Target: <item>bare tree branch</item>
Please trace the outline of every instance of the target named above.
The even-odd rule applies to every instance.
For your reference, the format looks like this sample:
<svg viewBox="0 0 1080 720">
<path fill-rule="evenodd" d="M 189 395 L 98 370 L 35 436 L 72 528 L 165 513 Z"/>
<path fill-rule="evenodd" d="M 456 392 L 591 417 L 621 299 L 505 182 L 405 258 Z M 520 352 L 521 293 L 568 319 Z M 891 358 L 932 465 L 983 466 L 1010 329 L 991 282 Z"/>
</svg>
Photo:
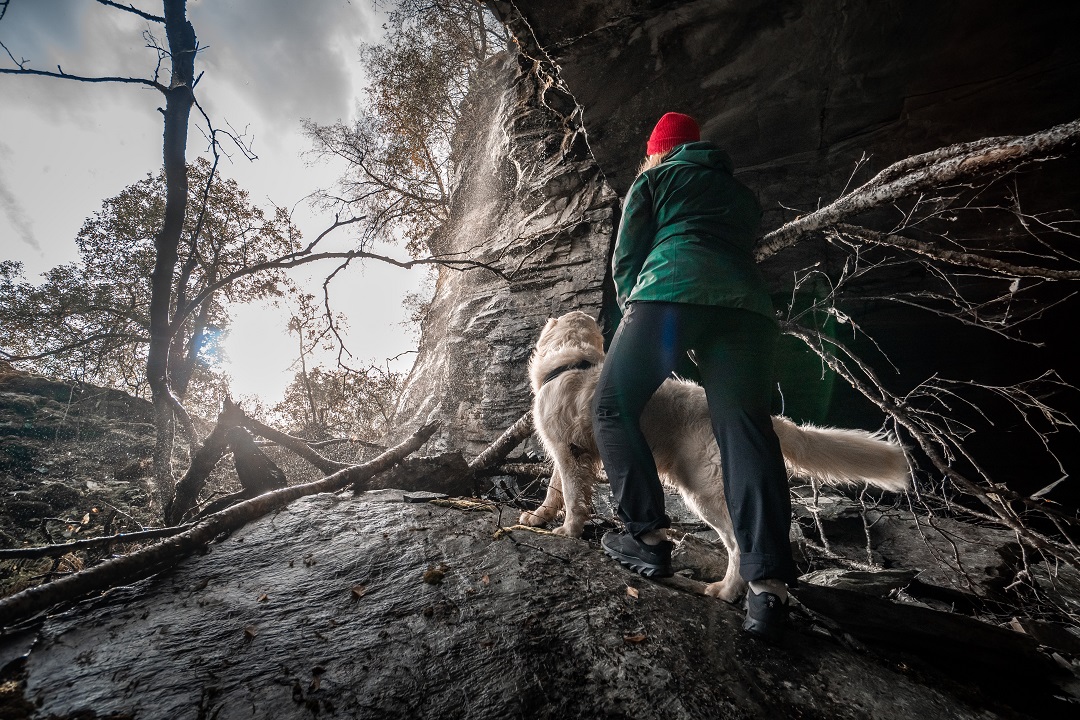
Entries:
<svg viewBox="0 0 1080 720">
<path fill-rule="evenodd" d="M 826 348 L 826 342 L 842 351 L 847 357 L 857 358 L 834 340 L 787 323 L 784 332 L 800 339 L 820 357 L 822 361 L 899 426 L 909 433 L 939 473 L 950 480 L 955 487 L 978 500 L 990 510 L 996 521 L 1013 531 L 1018 538 L 1032 547 L 1080 568 L 1080 553 L 1073 551 L 1071 542 L 1064 544 L 1024 525 L 999 494 L 997 486 L 988 490 L 964 475 L 939 451 L 944 439 L 931 433 L 916 419 L 913 408 L 907 403 L 888 392 L 871 373 L 869 383 L 860 379 L 833 353 Z"/>
<path fill-rule="evenodd" d="M 125 6 L 111 0 L 95 0 L 100 4 L 111 7 L 134 14 L 146 20 L 163 24 L 165 23 L 165 18 L 142 11 L 129 4 Z"/>
<path fill-rule="evenodd" d="M 121 543 L 140 542 L 174 536 L 191 528 L 194 524 L 186 524 L 173 527 L 156 528 L 145 530 L 84 539 L 70 542 L 43 546 L 0 549 L 0 560 L 21 558 L 28 559 L 46 557 L 60 557 L 68 553 Z"/>
<path fill-rule="evenodd" d="M 900 161 L 884 170 L 868 182 L 820 209 L 802 216 L 765 235 L 755 246 L 755 258 L 760 261 L 793 244 L 809 233 L 827 228 L 865 211 L 887 205 L 925 190 L 972 178 L 1030 161 L 1043 159 L 1080 139 L 1080 120 L 1074 120 L 1031 135 L 993 138 L 948 147 Z"/>
<path fill-rule="evenodd" d="M 836 230 L 858 240 L 872 244 L 901 248 L 929 258 L 965 267 L 973 267 L 986 270 L 1009 277 L 1036 277 L 1051 280 L 1080 280 L 1080 270 L 1061 270 L 1007 262 L 968 252 L 953 251 L 894 233 L 883 233 L 862 227 L 839 222 L 834 226 Z"/>
<path fill-rule="evenodd" d="M 58 65 L 56 71 L 50 71 L 38 70 L 26 67 L 27 60 L 17 60 L 5 44 L 0 41 L 0 46 L 15 64 L 16 68 L 0 68 L 0 74 L 24 75 L 48 77 L 90 83 L 107 83 L 136 84 L 150 87 L 163 93 L 167 93 L 168 88 L 154 80 L 120 76 L 84 76 L 67 73 Z"/>
<path fill-rule="evenodd" d="M 82 346 L 102 340 L 112 339 L 127 342 L 137 342 L 144 343 L 149 341 L 149 337 L 129 334 L 103 333 L 82 337 L 77 341 L 32 355 L 15 355 L 0 349 L 0 357 L 10 361 L 28 361 L 37 360 L 54 355 L 61 354 Z"/>
</svg>

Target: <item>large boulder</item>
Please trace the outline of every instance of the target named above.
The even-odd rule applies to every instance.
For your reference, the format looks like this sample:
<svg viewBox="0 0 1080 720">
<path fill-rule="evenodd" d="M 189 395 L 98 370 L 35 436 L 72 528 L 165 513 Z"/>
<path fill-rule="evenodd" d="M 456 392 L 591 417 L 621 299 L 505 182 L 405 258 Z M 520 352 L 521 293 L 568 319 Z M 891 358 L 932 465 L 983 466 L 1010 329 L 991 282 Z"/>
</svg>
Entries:
<svg viewBox="0 0 1080 720">
<path fill-rule="evenodd" d="M 905 662 L 862 650 L 800 613 L 788 638 L 776 648 L 740 634 L 741 611 L 720 601 L 640 579 L 604 557 L 594 543 L 504 528 L 511 520 L 494 507 L 477 511 L 403 502 L 401 492 L 383 491 L 360 495 L 315 495 L 246 527 L 163 575 L 52 615 L 34 633 L 5 637 L 0 656 L 19 665 L 18 692 L 28 717 L 236 718 L 240 717 L 565 718 L 569 717 L 672 718 L 987 718 L 1019 716 L 972 685 L 938 677 L 909 656 Z"/>
</svg>

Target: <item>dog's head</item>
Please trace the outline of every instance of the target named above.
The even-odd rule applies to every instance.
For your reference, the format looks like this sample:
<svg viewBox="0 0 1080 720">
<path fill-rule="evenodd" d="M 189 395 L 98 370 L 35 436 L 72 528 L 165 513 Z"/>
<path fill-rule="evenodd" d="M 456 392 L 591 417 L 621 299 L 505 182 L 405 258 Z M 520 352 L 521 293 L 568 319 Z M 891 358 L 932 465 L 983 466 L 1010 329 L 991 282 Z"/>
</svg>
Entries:
<svg viewBox="0 0 1080 720">
<path fill-rule="evenodd" d="M 571 311 L 558 318 L 549 319 L 540 334 L 530 362 L 530 379 L 534 393 L 538 392 L 544 377 L 558 366 L 585 360 L 598 364 L 603 360 L 603 337 L 597 322 L 586 313 L 579 311 Z"/>
</svg>

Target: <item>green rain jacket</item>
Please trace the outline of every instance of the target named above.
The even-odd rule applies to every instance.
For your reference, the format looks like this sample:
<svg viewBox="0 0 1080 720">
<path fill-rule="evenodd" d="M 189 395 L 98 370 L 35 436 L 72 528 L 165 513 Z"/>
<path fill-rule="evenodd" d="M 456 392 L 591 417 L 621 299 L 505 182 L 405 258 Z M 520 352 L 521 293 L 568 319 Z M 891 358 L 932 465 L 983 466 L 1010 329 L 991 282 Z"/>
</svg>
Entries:
<svg viewBox="0 0 1080 720">
<path fill-rule="evenodd" d="M 751 252 L 763 211 L 752 192 L 732 176 L 733 166 L 726 152 L 709 142 L 692 142 L 677 147 L 661 164 L 642 173 L 631 186 L 625 201 L 611 267 L 620 311 L 625 312 L 626 303 L 638 301 L 663 301 L 743 308 L 775 319 L 768 290 Z"/>
</svg>

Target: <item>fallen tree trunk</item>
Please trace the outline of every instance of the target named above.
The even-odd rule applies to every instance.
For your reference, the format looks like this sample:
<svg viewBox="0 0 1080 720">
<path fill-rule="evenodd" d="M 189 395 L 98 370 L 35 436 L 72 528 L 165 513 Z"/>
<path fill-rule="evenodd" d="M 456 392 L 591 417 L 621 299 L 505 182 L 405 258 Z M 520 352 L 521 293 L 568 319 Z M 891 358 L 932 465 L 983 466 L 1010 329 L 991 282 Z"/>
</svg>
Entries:
<svg viewBox="0 0 1080 720">
<path fill-rule="evenodd" d="M 226 452 L 228 447 L 228 434 L 231 429 L 239 425 L 244 416 L 241 408 L 226 397 L 223 408 L 211 433 L 197 446 L 188 469 L 175 487 L 172 500 L 165 508 L 164 517 L 167 524 L 178 525 L 195 506 L 199 495 L 205 485 L 210 474 Z"/>
<path fill-rule="evenodd" d="M 529 410 L 492 443 L 469 463 L 469 468 L 474 474 L 488 469 L 498 464 L 519 444 L 533 432 L 533 413 Z"/>
<path fill-rule="evenodd" d="M 206 545 L 223 533 L 232 531 L 255 519 L 280 508 L 299 498 L 317 493 L 334 492 L 388 469 L 423 445 L 439 427 L 435 422 L 423 427 L 405 441 L 365 464 L 346 468 L 314 482 L 288 487 L 250 499 L 213 515 L 191 528 L 158 544 L 32 588 L 0 600 L 0 627 L 5 627 L 59 603 L 76 599 L 91 593 L 138 580 L 172 565 Z"/>
<path fill-rule="evenodd" d="M 322 472 L 333 473 L 349 466 L 345 463 L 338 462 L 325 457 L 316 451 L 305 440 L 291 436 L 245 415 L 241 420 L 240 424 L 260 436 L 274 443 L 291 451 L 307 461 Z"/>
<path fill-rule="evenodd" d="M 1030 135 L 989 138 L 970 143 L 962 143 L 904 159 L 886 168 L 868 182 L 819 209 L 796 218 L 764 236 L 754 247 L 755 259 L 760 262 L 809 234 L 841 223 L 865 211 L 889 205 L 899 200 L 926 191 L 1017 166 L 1022 163 L 1044 158 L 1077 142 L 1080 137 L 1080 120 L 1073 120 Z"/>
</svg>

